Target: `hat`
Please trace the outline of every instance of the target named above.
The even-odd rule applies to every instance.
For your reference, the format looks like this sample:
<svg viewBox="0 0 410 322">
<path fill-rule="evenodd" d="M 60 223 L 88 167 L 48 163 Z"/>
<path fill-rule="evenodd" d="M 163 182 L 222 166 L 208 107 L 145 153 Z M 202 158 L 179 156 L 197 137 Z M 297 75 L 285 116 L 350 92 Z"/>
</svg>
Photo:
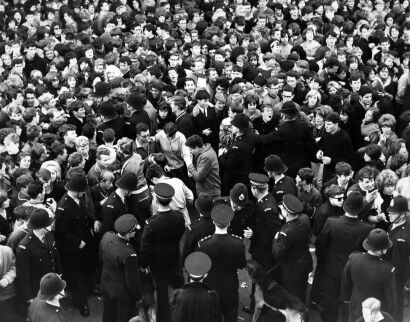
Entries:
<svg viewBox="0 0 410 322">
<path fill-rule="evenodd" d="M 211 213 L 211 217 L 213 221 L 217 224 L 224 225 L 226 225 L 230 223 L 234 216 L 234 213 L 231 207 L 225 204 L 218 204 L 212 209 Z"/>
<path fill-rule="evenodd" d="M 120 178 L 115 183 L 117 187 L 122 189 L 130 191 L 134 191 L 137 190 L 138 178 L 136 174 L 131 172 L 127 172 L 123 174 L 122 174 Z"/>
<path fill-rule="evenodd" d="M 261 187 L 267 187 L 269 182 L 269 178 L 267 175 L 256 173 L 250 173 L 249 175 L 249 179 L 252 186 Z"/>
<path fill-rule="evenodd" d="M 98 82 L 100 83 L 95 84 L 94 89 L 94 96 L 98 97 L 102 97 L 107 96 L 110 92 L 111 88 L 109 84 L 105 82 Z"/>
<path fill-rule="evenodd" d="M 339 123 L 340 121 L 340 117 L 338 113 L 334 112 L 331 112 L 326 116 L 325 121 L 328 121 L 334 123 Z"/>
<path fill-rule="evenodd" d="M 348 213 L 353 215 L 357 215 L 363 208 L 363 198 L 362 194 L 358 191 L 353 191 L 348 194 L 343 206 L 344 211 Z"/>
<path fill-rule="evenodd" d="M 402 196 L 397 196 L 391 201 L 390 206 L 387 210 L 389 212 L 391 212 L 401 214 L 409 211 L 408 203 L 407 198 L 406 198 Z"/>
<path fill-rule="evenodd" d="M 175 191 L 174 188 L 170 185 L 166 183 L 158 183 L 154 188 L 154 192 L 159 199 L 168 200 L 173 199 L 171 198 L 175 195 Z"/>
<path fill-rule="evenodd" d="M 200 193 L 196 201 L 195 202 L 195 207 L 199 213 L 206 217 L 209 217 L 213 208 L 213 199 L 211 195 L 207 193 Z"/>
<path fill-rule="evenodd" d="M 53 220 L 45 209 L 37 208 L 34 207 L 30 213 L 30 215 L 27 228 L 32 229 L 38 229 L 45 228 L 51 225 Z"/>
<path fill-rule="evenodd" d="M 41 300 L 49 300 L 53 299 L 53 298 L 64 290 L 66 286 L 66 282 L 65 281 L 61 279 L 59 275 L 55 273 L 48 273 L 42 277 L 40 281 L 40 289 L 38 294 L 38 298 Z"/>
<path fill-rule="evenodd" d="M 242 207 L 246 205 L 248 201 L 248 191 L 247 187 L 243 184 L 242 183 L 238 183 L 234 185 L 234 186 L 230 191 L 230 197 L 233 203 L 238 206 Z"/>
<path fill-rule="evenodd" d="M 116 232 L 121 234 L 125 234 L 135 230 L 139 230 L 141 227 L 138 223 L 138 222 L 135 216 L 131 214 L 125 214 L 116 219 L 114 226 Z"/>
<path fill-rule="evenodd" d="M 189 275 L 196 276 L 203 276 L 209 272 L 211 268 L 212 264 L 210 257 L 206 254 L 198 251 L 199 252 L 194 252 L 187 256 L 186 260 L 185 258 L 184 266 Z"/>
<path fill-rule="evenodd" d="M 283 103 L 282 107 L 280 111 L 283 114 L 290 117 L 297 117 L 299 114 L 299 112 L 294 102 L 289 101 L 284 103 Z"/>
<path fill-rule="evenodd" d="M 265 171 L 280 173 L 284 173 L 286 172 L 288 168 L 287 167 L 282 161 L 280 157 L 276 155 L 269 155 L 269 156 L 265 158 Z"/>
<path fill-rule="evenodd" d="M 240 130 L 248 130 L 249 128 L 249 124 L 250 120 L 246 115 L 242 113 L 237 113 L 239 114 L 236 114 L 230 124 L 236 127 Z"/>
<path fill-rule="evenodd" d="M 127 103 L 135 109 L 140 110 L 144 107 L 147 101 L 145 95 L 138 93 L 131 93 L 126 99 L 126 103 Z"/>
<path fill-rule="evenodd" d="M 112 118 L 116 117 L 118 115 L 115 109 L 114 102 L 110 100 L 103 102 L 100 105 L 100 114 L 105 117 Z"/>
<path fill-rule="evenodd" d="M 283 198 L 283 206 L 287 212 L 288 211 L 290 214 L 294 214 L 293 215 L 301 213 L 303 209 L 303 205 L 301 201 L 295 196 L 290 194 L 286 194 Z"/>
<path fill-rule="evenodd" d="M 363 242 L 363 248 L 367 250 L 373 251 L 377 251 L 386 250 L 392 247 L 393 243 L 389 238 L 388 234 L 382 229 L 378 228 L 371 230 L 368 236 Z"/>
<path fill-rule="evenodd" d="M 87 177 L 83 174 L 81 174 L 77 173 L 79 174 L 74 174 L 68 181 L 65 186 L 66 189 L 71 191 L 78 192 L 85 192 L 88 186 L 88 184 Z"/>
</svg>

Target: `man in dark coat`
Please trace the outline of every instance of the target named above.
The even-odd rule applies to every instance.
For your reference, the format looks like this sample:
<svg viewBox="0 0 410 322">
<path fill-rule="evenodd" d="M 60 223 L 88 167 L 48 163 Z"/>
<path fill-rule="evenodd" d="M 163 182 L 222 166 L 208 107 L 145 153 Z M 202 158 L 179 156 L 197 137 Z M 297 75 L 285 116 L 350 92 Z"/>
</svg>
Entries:
<svg viewBox="0 0 410 322">
<path fill-rule="evenodd" d="M 223 204 L 219 204 L 214 207 L 211 213 L 211 217 L 215 225 L 215 233 L 201 240 L 198 246 L 198 250 L 207 254 L 211 259 L 212 263 L 212 267 L 208 275 L 204 281 L 209 287 L 217 292 L 219 299 L 220 308 L 225 322 L 236 322 L 238 318 L 238 313 L 239 299 L 238 290 L 239 284 L 237 271 L 244 268 L 246 264 L 245 251 L 245 246 L 243 240 L 239 237 L 228 234 L 228 227 L 234 215 L 231 207 Z"/>
<path fill-rule="evenodd" d="M 152 131 L 151 121 L 148 112 L 144 110 L 144 106 L 146 105 L 147 101 L 146 97 L 142 94 L 138 93 L 132 93 L 127 97 L 126 102 L 131 110 L 131 115 L 125 122 L 125 134 L 129 139 L 135 140 L 136 136 L 136 125 L 139 123 L 145 123 L 150 129 Z"/>
<path fill-rule="evenodd" d="M 115 134 L 115 142 L 120 138 L 122 138 L 125 134 L 125 122 L 122 116 L 118 116 L 117 111 L 116 113 L 114 102 L 110 100 L 100 103 L 100 113 L 103 119 L 103 123 L 99 124 L 96 129 L 97 134 L 96 139 L 98 145 L 104 144 L 103 137 L 104 130 L 108 129 L 110 128 L 114 130 Z"/>
<path fill-rule="evenodd" d="M 214 225 L 210 216 L 212 209 L 214 205 L 213 200 L 210 194 L 204 193 L 200 193 L 195 203 L 195 207 L 199 214 L 200 218 L 196 221 L 191 224 L 191 229 L 186 235 L 183 250 L 183 261 L 191 253 L 195 251 L 198 245 L 198 243 L 201 239 L 214 233 L 215 229 Z"/>
<path fill-rule="evenodd" d="M 137 189 L 138 178 L 136 174 L 130 172 L 122 175 L 114 184 L 118 187 L 115 191 L 111 193 L 107 200 L 102 207 L 101 211 L 102 225 L 101 229 L 102 233 L 109 231 L 114 231 L 114 224 L 117 218 L 124 214 L 128 212 L 128 208 L 127 201 L 129 194 Z"/>
<path fill-rule="evenodd" d="M 228 230 L 229 233 L 243 238 L 245 231 L 249 229 L 249 228 L 253 229 L 255 221 L 255 214 L 256 208 L 254 203 L 249 199 L 247 187 L 243 183 L 238 183 L 230 190 L 229 197 L 222 197 L 214 199 L 214 204 L 224 204 L 230 206 L 234 212 L 234 216 L 230 223 Z"/>
<path fill-rule="evenodd" d="M 240 113 L 235 115 L 234 119 L 231 121 L 233 134 L 235 137 L 232 145 L 228 148 L 226 153 L 220 157 L 220 164 L 223 175 L 222 180 L 222 195 L 227 195 L 235 183 L 239 183 L 248 184 L 248 175 L 251 169 L 251 159 L 255 145 L 255 137 L 253 133 L 251 133 L 249 124 L 250 122 L 248 117 L 244 114 Z"/>
<path fill-rule="evenodd" d="M 204 143 L 209 143 L 215 151 L 218 151 L 219 137 L 219 131 L 218 124 L 214 107 L 209 106 L 209 102 L 210 96 L 208 92 L 204 90 L 199 90 L 196 94 L 197 105 L 194 108 L 192 113 L 193 117 L 193 122 L 199 134 L 202 138 Z"/>
<path fill-rule="evenodd" d="M 192 115 L 186 111 L 186 101 L 184 97 L 177 96 L 173 98 L 170 104 L 172 108 L 172 112 L 175 113 L 176 117 L 175 123 L 177 126 L 179 132 L 183 133 L 186 138 L 188 138 L 193 135 L 197 133 L 197 130 L 193 121 Z"/>
<path fill-rule="evenodd" d="M 309 217 L 301 213 L 303 209 L 303 205 L 298 198 L 289 194 L 284 196 L 282 205 L 280 206 L 281 210 L 281 216 L 287 221 L 275 236 L 273 242 L 272 249 L 275 260 L 280 263 L 284 287 L 290 292 L 298 297 L 303 302 L 305 302 L 308 280 L 308 276 L 313 267 L 311 255 L 309 251 L 310 225 Z"/>
<path fill-rule="evenodd" d="M 69 288 L 72 294 L 73 304 L 79 309 L 82 316 L 86 317 L 90 315 L 87 299 L 88 293 L 92 288 L 93 279 L 97 264 L 97 249 L 92 231 L 99 229 L 95 225 L 96 220 L 88 213 L 84 196 L 88 187 L 86 175 L 81 174 L 74 174 L 65 185 L 67 192 L 60 201 L 57 208 L 55 224 L 57 245 L 62 259 L 64 271 Z"/>
<path fill-rule="evenodd" d="M 106 232 L 101 241 L 100 248 L 103 270 L 102 269 L 101 283 L 104 293 L 104 301 L 103 322 L 109 322 L 113 321 L 124 322 L 128 322 L 136 313 L 136 304 L 141 298 L 141 285 L 138 267 L 138 258 L 136 252 L 130 242 L 130 239 L 134 237 L 136 231 L 141 228 L 136 219 L 132 214 L 124 214 L 115 221 L 115 230 L 117 234 L 113 232 Z"/>
<path fill-rule="evenodd" d="M 309 126 L 307 122 L 299 119 L 299 113 L 295 103 L 290 101 L 284 103 L 280 112 L 282 117 L 278 127 L 276 127 L 270 134 L 259 136 L 257 140 L 259 144 L 269 145 L 270 151 L 281 158 L 288 168 L 287 174 L 291 177 L 296 177 L 297 171 L 301 168 L 310 166 L 310 163 L 316 151 L 316 146 Z"/>
<path fill-rule="evenodd" d="M 41 278 L 47 273 L 61 273 L 61 265 L 54 239 L 54 232 L 50 231 L 50 227 L 52 220 L 46 210 L 37 208 L 33 208 L 30 214 L 30 218 L 28 224 L 28 228 L 31 229 L 23 239 L 17 248 L 16 253 L 17 290 L 22 305 L 21 308 L 23 315 L 27 314 L 27 308 L 29 303 L 36 297 L 39 290 Z"/>
<path fill-rule="evenodd" d="M 352 252 L 361 250 L 363 241 L 371 229 L 371 226 L 361 221 L 358 216 L 364 205 L 363 198 L 359 192 L 351 192 L 344 203 L 343 208 L 345 212 L 344 216 L 336 218 L 328 218 L 316 241 L 316 252 L 318 264 L 317 272 L 322 272 L 321 276 L 315 283 L 327 286 L 323 288 L 324 294 L 324 298 L 322 318 L 325 322 L 332 322 L 337 320 L 340 294 L 340 289 L 342 273 L 349 256 Z"/>
<path fill-rule="evenodd" d="M 147 219 L 145 225 L 142 236 L 140 257 L 141 259 L 141 267 L 147 269 L 149 268 L 153 277 L 157 294 L 158 310 L 157 322 L 170 322 L 171 318 L 169 312 L 168 285 L 178 288 L 183 285 L 183 281 L 182 270 L 179 263 L 180 254 L 179 249 L 180 240 L 185 230 L 185 222 L 182 213 L 176 212 L 171 210 L 169 205 L 175 193 L 173 187 L 165 183 L 157 183 L 154 189 L 154 199 L 158 205 L 158 209 L 157 214 Z"/>
<path fill-rule="evenodd" d="M 203 281 L 210 270 L 212 265 L 211 259 L 205 253 L 199 252 L 192 253 L 186 258 L 184 266 L 189 276 L 189 283 L 185 284 L 182 289 L 178 289 L 174 293 L 172 301 L 172 322 L 219 322 L 221 319 L 218 301 L 218 297 L 217 293 L 209 288 Z"/>
<path fill-rule="evenodd" d="M 392 246 L 392 242 L 386 232 L 381 229 L 373 229 L 363 243 L 363 247 L 368 251 L 365 253 L 353 252 L 350 256 L 344 269 L 342 277 L 342 300 L 349 305 L 349 322 L 353 322 L 362 316 L 362 302 L 371 296 L 381 301 L 382 305 L 382 310 L 387 312 L 392 315 L 396 312 L 397 304 L 397 294 L 395 276 L 394 272 L 395 268 L 388 262 L 381 258 L 382 254 L 386 252 Z"/>
<path fill-rule="evenodd" d="M 248 229 L 245 233 L 247 238 L 251 238 L 249 253 L 252 254 L 252 259 L 262 266 L 262 268 L 272 276 L 274 276 L 276 281 L 280 281 L 280 272 L 274 269 L 274 268 L 277 263 L 274 258 L 271 249 L 274 236 L 281 229 L 282 223 L 279 217 L 279 209 L 276 201 L 272 194 L 269 191 L 269 177 L 263 174 L 251 173 L 249 177 L 251 185 L 251 191 L 256 201 L 256 208 L 253 228 L 248 227 Z M 250 298 L 251 299 L 250 306 L 243 306 L 244 311 L 251 313 L 254 309 L 255 304 L 254 299 L 255 285 L 253 282 Z"/>
<path fill-rule="evenodd" d="M 386 258 L 395 268 L 396 285 L 398 295 L 397 296 L 398 302 L 396 315 L 394 315 L 396 322 L 403 322 L 404 290 L 405 282 L 410 278 L 410 263 L 409 259 L 410 253 L 410 220 L 407 215 L 409 211 L 408 204 L 408 200 L 402 196 L 398 196 L 393 199 L 391 206 L 388 210 L 388 214 L 391 224 L 388 233 L 393 244 L 386 254 Z"/>
</svg>

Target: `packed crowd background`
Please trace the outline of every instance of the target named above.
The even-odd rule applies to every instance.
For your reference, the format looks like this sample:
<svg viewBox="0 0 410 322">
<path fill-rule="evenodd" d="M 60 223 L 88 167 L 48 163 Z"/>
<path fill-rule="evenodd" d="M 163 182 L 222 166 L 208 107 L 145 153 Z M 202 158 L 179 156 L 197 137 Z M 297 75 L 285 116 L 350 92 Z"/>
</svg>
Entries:
<svg viewBox="0 0 410 322">
<path fill-rule="evenodd" d="M 68 297 L 84 318 L 90 314 L 87 298 L 92 294 L 104 296 L 103 322 L 126 321 L 134 317 L 154 321 L 237 321 L 238 308 L 254 314 L 255 321 L 285 321 L 282 313 L 268 319 L 270 306 L 260 307 L 261 286 L 254 280 L 249 305 L 239 308 L 237 270 L 247 267 L 246 254 L 303 306 L 319 311 L 324 322 L 349 321 L 403 321 L 406 283 L 410 272 L 410 162 L 410 1 L 327 0 L 323 1 L 261 0 L 134 1 L 0 0 L 0 321 L 67 321 L 60 299 Z M 176 289 L 169 298 L 168 285 Z"/>
</svg>

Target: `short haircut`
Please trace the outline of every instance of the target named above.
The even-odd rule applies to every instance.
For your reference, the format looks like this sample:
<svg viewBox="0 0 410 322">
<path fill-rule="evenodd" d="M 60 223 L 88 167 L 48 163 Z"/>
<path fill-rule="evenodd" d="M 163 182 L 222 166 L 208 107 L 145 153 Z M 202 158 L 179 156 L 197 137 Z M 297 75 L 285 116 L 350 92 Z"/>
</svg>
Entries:
<svg viewBox="0 0 410 322">
<path fill-rule="evenodd" d="M 377 174 L 377 170 L 374 168 L 370 166 L 365 166 L 359 170 L 358 175 L 357 177 L 359 181 L 361 181 L 365 179 L 375 179 L 375 178 Z"/>
<path fill-rule="evenodd" d="M 185 145 L 190 148 L 194 149 L 195 148 L 202 148 L 203 146 L 203 140 L 199 135 L 195 134 L 191 136 L 186 140 Z"/>
<path fill-rule="evenodd" d="M 314 173 L 312 169 L 307 167 L 306 168 L 302 168 L 298 171 L 298 175 L 302 181 L 303 180 L 306 181 L 308 184 L 312 184 L 314 180 Z"/>
<path fill-rule="evenodd" d="M 345 162 L 338 162 L 335 166 L 335 170 L 336 174 L 340 176 L 341 175 L 350 176 L 352 173 L 352 169 L 351 165 Z"/>
<path fill-rule="evenodd" d="M 40 193 L 41 194 L 44 190 L 44 187 L 42 182 L 38 180 L 29 183 L 27 191 L 28 196 L 32 199 L 36 199 Z"/>
</svg>

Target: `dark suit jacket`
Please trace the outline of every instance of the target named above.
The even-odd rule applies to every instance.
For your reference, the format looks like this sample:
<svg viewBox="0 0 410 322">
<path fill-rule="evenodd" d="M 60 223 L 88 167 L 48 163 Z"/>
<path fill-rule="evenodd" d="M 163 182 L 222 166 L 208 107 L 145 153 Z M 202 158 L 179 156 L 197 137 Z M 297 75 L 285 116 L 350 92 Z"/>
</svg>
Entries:
<svg viewBox="0 0 410 322">
<path fill-rule="evenodd" d="M 179 132 L 183 133 L 187 139 L 188 138 L 197 132 L 197 130 L 195 126 L 191 115 L 186 112 L 183 113 L 176 117 L 176 124 Z"/>
<path fill-rule="evenodd" d="M 208 107 L 207 110 L 207 115 L 206 115 L 200 111 L 196 116 L 193 116 L 193 122 L 197 130 L 199 135 L 203 138 L 204 143 L 210 143 L 213 149 L 216 151 L 218 150 L 219 138 L 219 130 L 216 115 L 215 109 L 212 107 Z M 208 129 L 208 128 L 212 131 L 209 136 L 203 135 L 203 130 Z"/>
</svg>

